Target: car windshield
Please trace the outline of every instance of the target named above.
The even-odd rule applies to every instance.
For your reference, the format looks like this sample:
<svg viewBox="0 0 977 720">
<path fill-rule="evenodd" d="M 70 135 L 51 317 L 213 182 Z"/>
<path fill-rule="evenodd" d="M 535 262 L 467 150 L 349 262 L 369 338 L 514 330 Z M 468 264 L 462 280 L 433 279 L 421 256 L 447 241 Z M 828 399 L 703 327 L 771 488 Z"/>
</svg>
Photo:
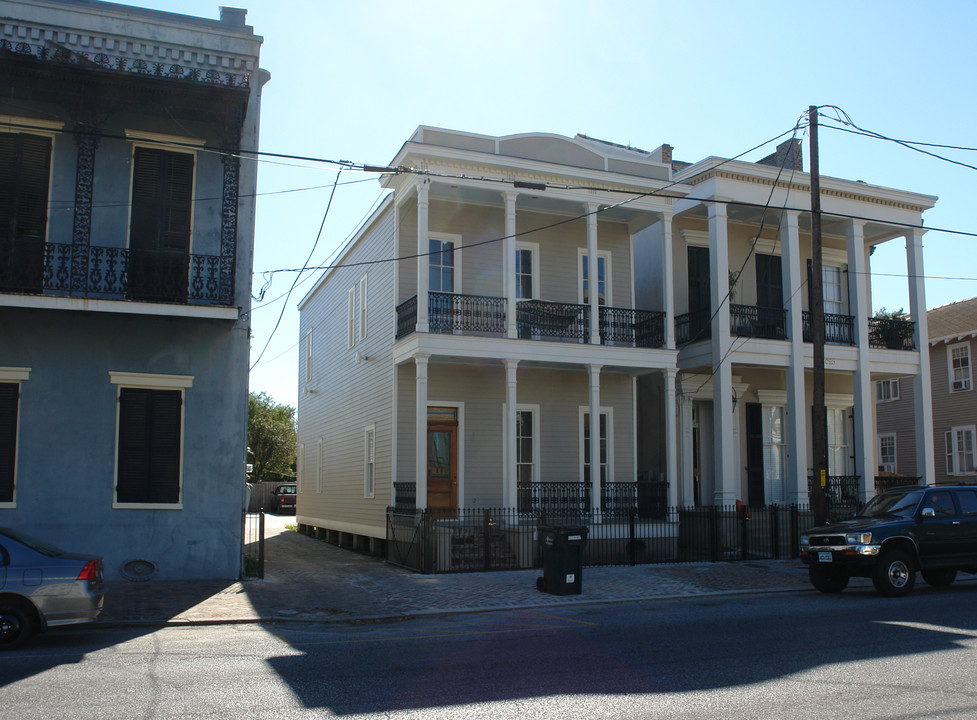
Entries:
<svg viewBox="0 0 977 720">
<path fill-rule="evenodd" d="M 2 528 L 0 531 L 4 535 L 44 555 L 51 557 L 59 557 L 64 555 L 64 551 L 30 536 L 8 528 Z"/>
<path fill-rule="evenodd" d="M 864 518 L 873 518 L 885 515 L 894 515 L 900 517 L 911 517 L 923 495 L 921 490 L 916 489 L 898 492 L 888 492 L 875 496 L 862 510 L 857 513 L 857 517 Z"/>
</svg>

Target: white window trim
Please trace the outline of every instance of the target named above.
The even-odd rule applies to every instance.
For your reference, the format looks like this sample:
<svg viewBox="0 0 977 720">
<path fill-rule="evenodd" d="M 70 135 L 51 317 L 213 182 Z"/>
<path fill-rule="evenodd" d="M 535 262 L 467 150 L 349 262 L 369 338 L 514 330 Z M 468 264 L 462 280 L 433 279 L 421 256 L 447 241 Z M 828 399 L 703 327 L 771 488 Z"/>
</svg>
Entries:
<svg viewBox="0 0 977 720">
<path fill-rule="evenodd" d="M 321 494 L 323 491 L 323 438 L 319 438 L 317 442 L 316 469 L 316 492 Z"/>
<path fill-rule="evenodd" d="M 130 173 L 128 189 L 128 213 L 126 231 L 126 248 L 128 248 L 132 230 L 132 195 L 134 183 L 135 165 L 135 150 L 140 147 L 165 150 L 170 152 L 187 154 L 193 156 L 193 169 L 191 181 L 191 192 L 190 217 L 188 243 L 188 253 L 193 253 L 195 240 L 196 190 L 198 186 L 197 176 L 199 163 L 197 149 L 185 147 L 185 145 L 196 145 L 203 146 L 206 141 L 152 133 L 144 133 L 126 130 L 126 138 L 131 140 L 130 155 Z M 181 145 L 170 145 L 170 143 L 181 143 Z"/>
<path fill-rule="evenodd" d="M 532 272 L 531 277 L 532 291 L 532 297 L 523 299 L 540 299 L 540 276 L 539 253 L 539 244 L 530 242 L 518 241 L 514 244 L 517 252 L 521 250 L 528 250 L 531 254 Z"/>
<path fill-rule="evenodd" d="M 183 484 L 185 459 L 186 403 L 186 389 L 191 387 L 195 376 L 169 375 L 109 371 L 110 383 L 116 385 L 116 416 L 114 465 L 112 479 L 112 509 L 162 510 L 183 510 Z M 121 390 L 125 387 L 136 387 L 146 389 L 169 390 L 181 390 L 180 437 L 179 502 L 175 503 L 120 503 L 116 501 L 119 468 L 118 464 L 121 403 L 120 404 Z"/>
<path fill-rule="evenodd" d="M 306 382 L 310 382 L 312 380 L 313 370 L 313 330 L 311 329 L 306 332 L 305 343 L 305 378 Z"/>
<path fill-rule="evenodd" d="M 612 272 L 612 253 L 609 251 L 604 251 L 598 250 L 597 254 L 598 258 L 604 258 L 605 262 L 606 286 L 606 301 L 604 307 L 613 307 Z M 587 248 L 578 248 L 577 266 L 578 304 L 584 304 L 583 277 L 583 262 L 588 253 Z M 596 272 L 591 272 L 591 284 L 595 285 Z"/>
<path fill-rule="evenodd" d="M 532 464 L 533 462 L 533 477 L 531 482 L 540 483 L 541 471 L 540 465 L 541 457 L 540 428 L 540 405 L 536 404 L 531 404 L 517 403 L 516 408 L 516 412 L 527 411 L 532 413 L 533 453 Z M 507 467 L 508 461 L 508 449 L 503 442 L 503 461 Z M 505 426 L 507 411 L 507 404 L 503 402 L 503 429 Z M 516 457 L 518 463 L 518 452 Z"/>
<path fill-rule="evenodd" d="M 898 465 L 897 461 L 898 457 L 897 442 L 897 437 L 896 433 L 879 433 L 877 439 L 878 467 L 883 471 L 896 473 Z M 892 463 L 885 463 L 890 467 L 883 468 L 882 442 L 884 438 L 891 438 L 892 442 Z"/>
<path fill-rule="evenodd" d="M 973 425 L 967 426 L 959 426 L 951 427 L 944 437 L 950 437 L 951 453 L 947 453 L 949 460 L 952 460 L 952 468 L 950 462 L 947 463 L 947 476 L 972 476 L 977 475 L 977 426 Z M 957 459 L 958 455 L 957 436 L 957 432 L 970 432 L 975 458 L 975 470 L 964 472 L 957 472 Z"/>
<path fill-rule="evenodd" d="M 348 289 L 347 308 L 348 313 L 347 328 L 347 349 L 352 348 L 355 344 L 355 333 L 356 307 L 355 286 Z"/>
<path fill-rule="evenodd" d="M 371 499 L 375 497 L 376 487 L 376 423 L 365 426 L 364 431 L 364 498 Z M 372 483 L 370 475 L 372 469 Z"/>
<path fill-rule="evenodd" d="M 949 393 L 967 392 L 971 390 L 973 386 L 972 355 L 969 341 L 951 345 L 947 345 L 947 359 L 948 369 Z M 966 387 L 958 388 L 954 387 L 955 381 L 954 377 L 953 358 L 953 349 L 965 348 L 967 352 L 967 368 L 968 374 L 966 380 Z"/>
<path fill-rule="evenodd" d="M 360 278 L 358 286 L 359 290 L 358 339 L 361 341 L 367 337 L 368 327 L 367 319 L 368 309 L 367 297 L 368 295 L 368 276 L 365 274 Z"/>
<path fill-rule="evenodd" d="M 876 401 L 879 403 L 886 403 L 899 400 L 900 396 L 899 391 L 899 378 L 883 380 L 876 382 Z M 888 397 L 882 397 L 885 393 L 884 388 L 888 387 Z"/>
<path fill-rule="evenodd" d="M 614 437 L 613 406 L 600 406 L 599 413 L 607 417 L 607 482 L 614 482 Z M 585 434 L 584 417 L 590 413 L 590 407 L 587 405 L 578 407 L 578 446 L 579 450 L 578 475 L 578 482 L 584 483 L 585 471 L 585 444 L 584 440 Z"/>
<path fill-rule="evenodd" d="M 16 430 L 14 441 L 13 493 L 11 502 L 0 502 L 0 508 L 5 509 L 16 508 L 18 485 L 18 467 L 20 458 L 19 445 L 19 436 L 21 428 L 20 416 L 21 410 L 21 390 L 20 385 L 29 378 L 31 368 L 0 367 L 0 382 L 7 383 L 14 383 L 18 384 Z"/>
<path fill-rule="evenodd" d="M 428 238 L 438 240 L 444 242 L 451 242 L 454 244 L 453 255 L 453 294 L 462 294 L 462 254 L 460 250 L 462 246 L 463 237 L 461 234 L 457 234 L 434 232 L 428 232 Z M 430 255 L 428 261 L 428 272 L 430 265 Z"/>
</svg>

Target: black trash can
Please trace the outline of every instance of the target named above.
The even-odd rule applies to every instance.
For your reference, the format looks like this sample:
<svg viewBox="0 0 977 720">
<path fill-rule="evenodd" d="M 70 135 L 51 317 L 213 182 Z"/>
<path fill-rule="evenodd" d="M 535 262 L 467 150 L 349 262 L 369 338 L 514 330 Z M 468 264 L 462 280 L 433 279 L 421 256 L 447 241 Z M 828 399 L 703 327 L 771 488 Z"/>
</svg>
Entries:
<svg viewBox="0 0 977 720">
<path fill-rule="evenodd" d="M 538 539 L 544 575 L 536 580 L 538 590 L 556 595 L 581 594 L 582 584 L 582 562 L 587 540 L 588 530 L 587 526 L 539 526 L 538 530 L 539 534 Z"/>
</svg>

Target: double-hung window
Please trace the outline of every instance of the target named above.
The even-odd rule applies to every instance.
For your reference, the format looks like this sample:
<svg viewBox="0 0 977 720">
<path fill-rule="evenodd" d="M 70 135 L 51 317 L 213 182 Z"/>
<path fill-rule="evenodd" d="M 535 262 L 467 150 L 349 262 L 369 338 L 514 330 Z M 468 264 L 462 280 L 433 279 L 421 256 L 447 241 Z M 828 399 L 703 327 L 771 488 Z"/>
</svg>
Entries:
<svg viewBox="0 0 977 720">
<path fill-rule="evenodd" d="M 613 477 L 613 460 L 611 450 L 611 414 L 609 409 L 602 409 L 599 418 L 599 475 L 601 487 Z M 580 420 L 581 418 L 580 441 L 582 445 L 581 460 L 581 476 L 586 488 L 590 487 L 592 477 L 591 470 L 592 466 L 591 447 L 591 434 L 590 413 L 585 408 L 581 408 Z"/>
<path fill-rule="evenodd" d="M 955 427 L 945 433 L 946 463 L 948 475 L 975 475 L 975 447 L 977 440 L 974 425 L 969 426 Z"/>
<path fill-rule="evenodd" d="M 899 378 L 876 382 L 876 396 L 877 402 L 887 402 L 899 399 Z"/>
<path fill-rule="evenodd" d="M 538 252 L 538 245 L 534 243 L 517 242 L 515 253 L 515 276 L 516 300 L 529 300 L 539 297 L 537 264 L 536 259 Z"/>
<path fill-rule="evenodd" d="M 878 435 L 878 467 L 880 472 L 897 473 L 896 452 L 896 437 L 895 433 L 886 433 Z"/>
<path fill-rule="evenodd" d="M 451 293 L 455 291 L 455 244 L 454 240 L 432 237 L 429 240 L 429 291 Z"/>
<path fill-rule="evenodd" d="M 610 252 L 597 252 L 596 272 L 592 272 L 591 265 L 587 252 L 581 248 L 578 254 L 579 277 L 578 294 L 581 304 L 589 304 L 591 287 L 596 288 L 598 304 L 602 306 L 610 306 L 612 302 L 611 297 L 610 275 L 611 257 Z"/>
<path fill-rule="evenodd" d="M 948 368 L 950 380 L 950 392 L 970 391 L 972 383 L 970 356 L 970 341 L 948 346 Z"/>
<path fill-rule="evenodd" d="M 115 507 L 139 508 L 149 506 L 179 508 L 182 502 L 184 415 L 184 391 L 192 385 L 193 377 L 110 372 L 111 382 L 118 386 L 118 396 Z"/>
<path fill-rule="evenodd" d="M 40 293 L 43 289 L 44 249 L 46 234 L 52 137 L 16 132 L 0 132 L 0 291 Z"/>
</svg>

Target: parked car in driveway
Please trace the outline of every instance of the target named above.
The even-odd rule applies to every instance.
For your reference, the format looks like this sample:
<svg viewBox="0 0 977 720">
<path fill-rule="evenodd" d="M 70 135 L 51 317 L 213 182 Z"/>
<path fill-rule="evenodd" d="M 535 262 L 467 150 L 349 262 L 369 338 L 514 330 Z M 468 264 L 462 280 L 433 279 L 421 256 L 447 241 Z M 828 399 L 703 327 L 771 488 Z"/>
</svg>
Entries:
<svg viewBox="0 0 977 720">
<path fill-rule="evenodd" d="M 95 621 L 103 606 L 103 562 L 101 557 L 64 552 L 42 541 L 8 528 L 0 528 L 0 649 L 4 650 L 16 648 L 33 635 L 51 627 Z"/>
<path fill-rule="evenodd" d="M 270 503 L 272 512 L 279 514 L 285 509 L 289 509 L 294 513 L 296 508 L 296 484 L 292 483 L 279 485 L 273 490 Z"/>
<path fill-rule="evenodd" d="M 800 552 L 802 561 L 809 566 L 809 577 L 815 588 L 826 593 L 841 592 L 852 577 L 870 577 L 879 593 L 891 597 L 907 595 L 913 590 L 917 570 L 931 586 L 951 585 L 959 572 L 977 573 L 977 486 L 927 486 L 896 488 L 877 495 L 851 519 L 811 529 L 802 534 Z"/>
</svg>

